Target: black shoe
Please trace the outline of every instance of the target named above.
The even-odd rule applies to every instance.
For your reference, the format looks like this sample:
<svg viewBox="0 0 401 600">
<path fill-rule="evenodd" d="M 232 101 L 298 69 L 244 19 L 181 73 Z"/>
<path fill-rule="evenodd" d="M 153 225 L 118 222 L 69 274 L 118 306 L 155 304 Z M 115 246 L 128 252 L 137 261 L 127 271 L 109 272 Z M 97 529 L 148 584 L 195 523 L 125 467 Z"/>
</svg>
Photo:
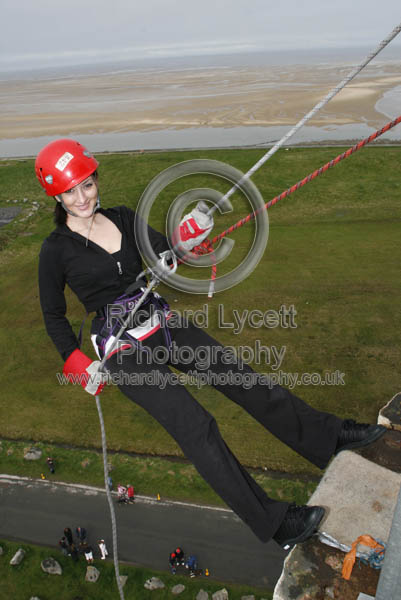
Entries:
<svg viewBox="0 0 401 600">
<path fill-rule="evenodd" d="M 379 439 L 387 430 L 386 426 L 358 423 L 350 419 L 348 420 L 344 420 L 339 436 L 335 452 L 335 454 L 343 450 L 359 448 L 360 447 L 366 446 Z"/>
<path fill-rule="evenodd" d="M 325 509 L 318 506 L 298 506 L 294 504 L 290 504 L 283 521 L 273 537 L 274 540 L 286 550 L 298 543 L 306 541 L 309 538 L 316 532 L 319 524 L 325 513 Z"/>
</svg>

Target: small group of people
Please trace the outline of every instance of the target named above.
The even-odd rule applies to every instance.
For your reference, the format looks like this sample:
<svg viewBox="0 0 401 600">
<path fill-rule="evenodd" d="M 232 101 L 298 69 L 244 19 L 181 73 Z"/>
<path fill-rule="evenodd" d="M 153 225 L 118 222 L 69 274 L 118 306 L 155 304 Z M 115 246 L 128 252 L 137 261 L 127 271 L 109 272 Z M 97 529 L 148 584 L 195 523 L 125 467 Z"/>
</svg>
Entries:
<svg viewBox="0 0 401 600">
<path fill-rule="evenodd" d="M 59 545 L 63 554 L 66 556 L 71 556 L 74 561 L 77 561 L 79 557 L 79 553 L 84 554 L 86 560 L 88 564 L 92 564 L 94 559 L 93 554 L 93 548 L 87 543 L 87 533 L 85 528 L 77 526 L 75 531 L 77 540 L 77 544 L 74 541 L 72 530 L 67 526 L 64 530 L 64 534 L 59 541 Z M 97 543 L 100 553 L 100 559 L 105 560 L 108 554 L 108 551 L 104 539 L 100 539 Z"/>
<path fill-rule="evenodd" d="M 169 558 L 169 563 L 170 571 L 175 575 L 179 566 L 184 567 L 189 570 L 190 577 L 195 577 L 198 566 L 197 557 L 194 555 L 190 555 L 186 558 L 183 550 L 181 547 L 177 547 L 175 550 L 170 553 Z"/>
<path fill-rule="evenodd" d="M 133 503 L 135 500 L 135 493 L 134 488 L 130 483 L 125 486 L 118 484 L 117 489 L 117 502 L 122 503 Z"/>
</svg>

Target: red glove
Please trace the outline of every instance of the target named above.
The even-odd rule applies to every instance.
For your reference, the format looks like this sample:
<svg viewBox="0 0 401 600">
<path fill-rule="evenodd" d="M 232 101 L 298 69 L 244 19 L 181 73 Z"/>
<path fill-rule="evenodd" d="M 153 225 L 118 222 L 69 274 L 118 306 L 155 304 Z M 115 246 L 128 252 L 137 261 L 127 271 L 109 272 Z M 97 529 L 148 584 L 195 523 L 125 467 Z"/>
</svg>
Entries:
<svg viewBox="0 0 401 600">
<path fill-rule="evenodd" d="M 188 214 L 184 216 L 179 225 L 179 246 L 186 252 L 188 252 L 207 238 L 207 237 L 213 228 L 214 222 L 212 216 L 207 214 L 208 207 L 205 202 L 200 201 L 194 209 Z"/>
<path fill-rule="evenodd" d="M 98 369 L 101 361 L 93 361 L 78 349 L 75 349 L 64 364 L 63 373 L 72 383 L 80 383 L 85 390 L 92 395 L 96 395 L 100 393 L 107 382 L 107 374 L 99 372 Z"/>
</svg>

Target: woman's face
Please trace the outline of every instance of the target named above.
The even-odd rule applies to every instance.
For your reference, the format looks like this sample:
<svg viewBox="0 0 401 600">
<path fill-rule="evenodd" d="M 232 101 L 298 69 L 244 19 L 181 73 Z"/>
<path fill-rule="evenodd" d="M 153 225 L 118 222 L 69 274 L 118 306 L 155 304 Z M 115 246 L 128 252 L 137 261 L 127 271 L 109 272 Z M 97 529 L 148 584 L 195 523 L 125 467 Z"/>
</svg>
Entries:
<svg viewBox="0 0 401 600">
<path fill-rule="evenodd" d="M 85 218 L 91 217 L 97 201 L 98 195 L 98 189 L 96 177 L 92 174 L 80 184 L 61 194 L 60 196 L 66 208 L 70 210 L 80 217 Z"/>
</svg>

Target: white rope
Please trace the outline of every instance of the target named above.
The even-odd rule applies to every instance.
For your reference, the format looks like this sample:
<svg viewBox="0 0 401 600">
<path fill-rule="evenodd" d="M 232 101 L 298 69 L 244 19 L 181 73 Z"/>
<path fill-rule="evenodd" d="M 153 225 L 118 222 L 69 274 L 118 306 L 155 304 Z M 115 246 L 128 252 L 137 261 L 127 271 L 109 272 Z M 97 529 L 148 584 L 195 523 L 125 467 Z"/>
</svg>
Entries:
<svg viewBox="0 0 401 600">
<path fill-rule="evenodd" d="M 118 557 L 118 547 L 116 522 L 114 506 L 108 482 L 109 474 L 107 460 L 107 446 L 104 422 L 99 395 L 95 396 L 101 430 L 103 462 L 104 473 L 105 489 L 110 511 L 112 526 L 113 557 L 116 580 L 121 600 L 125 600 L 124 594 L 119 572 Z M 152 290 L 156 286 L 159 281 L 157 277 L 153 275 L 152 279 L 149 283 L 146 290 L 130 312 L 115 338 L 107 354 L 105 354 L 98 368 L 98 372 L 102 372 L 107 359 L 114 351 L 124 331 L 132 320 L 133 316 L 138 310 Z M 175 268 L 177 266 L 175 262 Z"/>
<path fill-rule="evenodd" d="M 118 552 L 117 533 L 115 513 L 113 502 L 108 482 L 109 475 L 107 461 L 107 448 L 105 430 L 99 395 L 95 395 L 101 430 L 104 474 L 105 488 L 110 511 L 112 526 L 113 556 L 114 566 L 116 579 L 120 597 L 121 600 L 125 600 L 123 589 L 119 572 L 118 557 Z"/>
<path fill-rule="evenodd" d="M 326 104 L 355 77 L 374 57 L 378 55 L 401 30 L 401 23 L 384 39 L 374 51 L 370 53 L 362 63 L 355 68 L 335 87 L 309 112 L 288 132 L 245 174 L 242 177 L 217 203 L 208 210 L 208 215 L 212 215 L 218 207 L 236 191 L 246 181 L 289 139 Z"/>
</svg>

